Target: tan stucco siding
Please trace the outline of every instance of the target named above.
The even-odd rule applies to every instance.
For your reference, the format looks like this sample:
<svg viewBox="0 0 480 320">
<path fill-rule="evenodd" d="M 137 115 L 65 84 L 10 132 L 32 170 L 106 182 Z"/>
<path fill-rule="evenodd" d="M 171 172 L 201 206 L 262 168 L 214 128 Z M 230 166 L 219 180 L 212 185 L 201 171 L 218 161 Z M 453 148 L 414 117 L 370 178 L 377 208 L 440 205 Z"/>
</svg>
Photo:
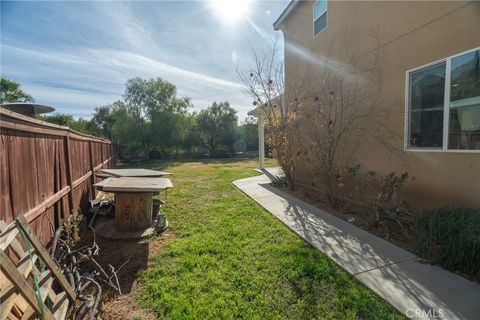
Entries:
<svg viewBox="0 0 480 320">
<path fill-rule="evenodd" d="M 331 59 L 343 64 L 354 55 L 357 65 L 368 65 L 378 53 L 378 58 L 375 70 L 377 82 L 367 85 L 379 85 L 381 98 L 390 112 L 387 125 L 397 134 L 390 142 L 401 151 L 393 154 L 381 146 L 366 142 L 360 147 L 365 151 L 356 159 L 365 166 L 383 172 L 395 171 L 400 172 L 407 171 L 414 178 L 407 183 L 407 196 L 416 209 L 446 205 L 480 206 L 480 153 L 403 151 L 405 127 L 405 87 L 407 70 L 421 66 L 473 48 L 480 47 L 480 2 L 359 2 L 328 1 L 328 27 L 317 36 L 313 36 L 312 8 L 313 2 L 305 2 L 298 5 L 281 26 L 286 41 L 285 52 L 286 96 L 291 98 L 301 82 L 315 87 L 315 79 L 320 69 L 316 64 L 324 59 Z M 308 172 L 302 175 L 308 179 Z M 377 38 L 369 35 L 376 34 Z"/>
</svg>

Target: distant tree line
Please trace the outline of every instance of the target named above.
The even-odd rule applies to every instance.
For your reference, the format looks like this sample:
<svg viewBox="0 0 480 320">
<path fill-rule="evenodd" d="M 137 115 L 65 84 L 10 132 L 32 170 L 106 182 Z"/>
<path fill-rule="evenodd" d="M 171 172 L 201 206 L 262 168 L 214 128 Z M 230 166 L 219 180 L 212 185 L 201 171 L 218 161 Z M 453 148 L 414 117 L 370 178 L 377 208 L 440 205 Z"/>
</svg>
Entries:
<svg viewBox="0 0 480 320">
<path fill-rule="evenodd" d="M 126 81 L 123 99 L 104 106 L 97 107 L 91 119 L 80 118 L 76 119 L 70 115 L 59 113 L 36 116 L 42 120 L 69 127 L 77 131 L 107 138 L 118 144 L 125 150 L 143 153 L 155 158 L 166 157 L 173 157 L 180 154 L 208 154 L 213 157 L 222 157 L 230 153 L 251 150 L 258 150 L 258 134 L 256 121 L 250 117 L 239 124 L 236 110 L 227 102 L 214 102 L 205 109 L 198 112 L 193 111 L 193 106 L 190 98 L 178 97 L 176 86 L 171 83 L 160 78 L 145 79 L 139 78 L 134 78 Z M 19 85 L 9 80 L 2 78 L 1 96 L 3 102 L 34 102 L 33 98 L 21 90 Z"/>
</svg>

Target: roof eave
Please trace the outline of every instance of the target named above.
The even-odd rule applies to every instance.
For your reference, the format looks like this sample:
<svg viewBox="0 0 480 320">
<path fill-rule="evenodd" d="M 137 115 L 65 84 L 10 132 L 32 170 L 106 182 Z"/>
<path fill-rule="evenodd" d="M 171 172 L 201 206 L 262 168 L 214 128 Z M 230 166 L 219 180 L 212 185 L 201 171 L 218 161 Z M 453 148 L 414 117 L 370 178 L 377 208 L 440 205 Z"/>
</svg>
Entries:
<svg viewBox="0 0 480 320">
<path fill-rule="evenodd" d="M 278 31 L 279 30 L 281 25 L 295 8 L 300 2 L 299 0 L 292 0 L 288 5 L 283 11 L 277 19 L 273 24 L 274 28 L 274 30 Z"/>
</svg>

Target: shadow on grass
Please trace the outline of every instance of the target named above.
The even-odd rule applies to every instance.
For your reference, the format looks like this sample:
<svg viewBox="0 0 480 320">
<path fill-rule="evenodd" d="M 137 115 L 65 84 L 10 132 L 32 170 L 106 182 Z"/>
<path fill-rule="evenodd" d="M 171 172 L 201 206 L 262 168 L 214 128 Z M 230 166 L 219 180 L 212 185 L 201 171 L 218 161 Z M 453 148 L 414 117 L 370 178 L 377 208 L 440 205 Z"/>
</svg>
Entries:
<svg viewBox="0 0 480 320">
<path fill-rule="evenodd" d="M 280 220 L 314 247 L 318 248 L 331 258 L 335 259 L 340 266 L 375 289 L 379 295 L 385 298 L 391 296 L 393 289 L 403 296 L 401 303 L 397 300 L 396 308 L 401 309 L 407 306 L 415 306 L 423 310 L 449 310 L 451 317 L 465 318 L 470 315 L 463 314 L 463 310 L 454 308 L 462 303 L 446 290 L 438 290 L 442 288 L 457 288 L 456 283 L 465 282 L 465 288 L 471 287 L 465 280 L 457 276 L 446 272 L 440 280 L 435 279 L 437 272 L 441 272 L 438 267 L 430 266 L 423 268 L 416 267 L 416 257 L 408 252 L 401 249 L 397 250 L 394 245 L 388 243 L 384 240 L 369 234 L 370 240 L 364 241 L 366 232 L 332 215 L 322 211 L 311 205 L 283 192 L 270 184 L 259 184 L 263 187 L 286 201 Z M 433 290 L 438 281 L 444 281 L 436 291 L 425 290 L 425 283 L 430 284 Z M 390 247 L 396 252 L 397 257 L 385 251 Z M 468 290 L 464 291 L 474 294 L 475 290 Z M 386 283 L 386 278 L 392 282 Z"/>
<path fill-rule="evenodd" d="M 202 163 L 206 165 L 211 164 L 229 164 L 237 162 L 257 160 L 254 158 L 223 158 L 219 159 L 209 158 L 200 158 L 196 159 L 153 159 L 144 161 L 132 162 L 121 162 L 116 168 L 146 168 L 151 169 L 162 170 L 166 168 L 176 167 L 188 163 Z"/>
</svg>

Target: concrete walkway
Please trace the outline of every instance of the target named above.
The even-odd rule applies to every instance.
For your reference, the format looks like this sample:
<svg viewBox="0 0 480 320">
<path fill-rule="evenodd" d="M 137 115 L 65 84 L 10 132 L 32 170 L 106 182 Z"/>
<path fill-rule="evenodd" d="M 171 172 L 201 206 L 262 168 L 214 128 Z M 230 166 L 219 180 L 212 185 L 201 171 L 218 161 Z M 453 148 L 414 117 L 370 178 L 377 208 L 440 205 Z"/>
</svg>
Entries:
<svg viewBox="0 0 480 320">
<path fill-rule="evenodd" d="M 354 226 L 349 223 L 275 188 L 270 185 L 272 179 L 281 174 L 281 170 L 274 168 L 265 170 L 263 175 L 234 181 L 233 184 L 313 246 L 323 252 L 344 269 L 408 317 L 418 319 L 480 319 L 480 286 L 461 277 L 446 271 L 437 266 L 421 263 L 421 259 L 409 252 Z"/>
</svg>

